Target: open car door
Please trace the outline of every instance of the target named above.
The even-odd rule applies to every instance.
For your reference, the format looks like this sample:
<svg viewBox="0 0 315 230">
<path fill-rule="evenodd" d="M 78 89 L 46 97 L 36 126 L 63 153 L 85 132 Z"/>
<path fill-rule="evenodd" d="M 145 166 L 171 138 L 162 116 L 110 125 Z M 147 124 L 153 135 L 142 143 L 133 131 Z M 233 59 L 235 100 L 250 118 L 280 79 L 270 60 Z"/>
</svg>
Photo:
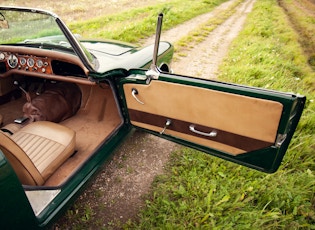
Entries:
<svg viewBox="0 0 315 230">
<path fill-rule="evenodd" d="M 262 89 L 193 78 L 163 73 L 159 73 L 158 79 L 151 80 L 144 71 L 139 71 L 130 72 L 130 76 L 125 79 L 121 80 L 121 87 L 125 96 L 125 106 L 127 107 L 130 121 L 133 126 L 141 128 L 159 136 L 173 141 L 231 161 L 269 173 L 275 172 L 278 168 L 286 151 L 299 120 L 305 103 L 305 97 L 292 94 L 266 90 Z"/>
<path fill-rule="evenodd" d="M 228 160 L 269 173 L 275 172 L 280 165 L 301 116 L 306 98 L 303 96 L 244 86 L 182 76 L 160 72 L 157 66 L 157 56 L 163 15 L 159 15 L 153 59 L 150 71 L 136 70 L 131 70 L 128 77 L 120 80 L 119 87 L 123 96 L 126 115 L 133 126 L 146 130 L 156 135 Z"/>
</svg>

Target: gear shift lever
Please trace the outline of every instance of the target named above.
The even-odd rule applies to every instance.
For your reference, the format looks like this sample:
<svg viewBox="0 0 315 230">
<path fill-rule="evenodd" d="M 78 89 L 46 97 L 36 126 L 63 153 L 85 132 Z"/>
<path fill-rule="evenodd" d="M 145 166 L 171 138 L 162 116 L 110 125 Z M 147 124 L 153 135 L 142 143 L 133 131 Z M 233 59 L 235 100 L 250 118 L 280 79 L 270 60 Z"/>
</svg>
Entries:
<svg viewBox="0 0 315 230">
<path fill-rule="evenodd" d="M 24 92 L 26 96 L 27 101 L 30 102 L 31 102 L 31 98 L 29 93 L 22 87 L 20 85 L 18 81 L 14 81 L 14 85 L 18 86 L 20 90 Z"/>
</svg>

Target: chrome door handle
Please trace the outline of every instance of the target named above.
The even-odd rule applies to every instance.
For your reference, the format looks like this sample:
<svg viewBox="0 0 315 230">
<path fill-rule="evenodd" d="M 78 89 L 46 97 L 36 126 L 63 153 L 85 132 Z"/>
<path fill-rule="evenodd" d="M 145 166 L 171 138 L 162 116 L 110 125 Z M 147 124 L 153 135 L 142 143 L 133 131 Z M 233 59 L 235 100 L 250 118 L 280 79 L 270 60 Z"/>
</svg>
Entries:
<svg viewBox="0 0 315 230">
<path fill-rule="evenodd" d="M 218 131 L 214 130 L 209 133 L 202 132 L 195 129 L 195 125 L 191 124 L 189 127 L 189 130 L 197 134 L 209 137 L 215 137 L 217 136 L 217 132 Z"/>
<path fill-rule="evenodd" d="M 138 99 L 136 95 L 138 94 L 138 90 L 134 88 L 132 88 L 132 95 L 138 103 L 142 104 L 143 105 L 145 104 L 140 100 Z"/>
</svg>

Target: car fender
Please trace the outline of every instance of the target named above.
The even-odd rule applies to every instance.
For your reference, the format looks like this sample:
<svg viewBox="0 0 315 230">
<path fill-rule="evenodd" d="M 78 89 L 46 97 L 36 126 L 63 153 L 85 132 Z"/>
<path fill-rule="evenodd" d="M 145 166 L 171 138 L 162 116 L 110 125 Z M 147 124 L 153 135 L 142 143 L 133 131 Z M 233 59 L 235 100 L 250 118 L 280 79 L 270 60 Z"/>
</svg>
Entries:
<svg viewBox="0 0 315 230">
<path fill-rule="evenodd" d="M 1 202 L 0 211 L 0 216 L 4 221 L 0 223 L 0 229 L 25 229 L 25 226 L 27 226 L 31 229 L 35 229 L 37 225 L 37 220 L 35 216 L 31 206 L 29 202 L 22 186 L 18 178 L 13 169 L 1 150 L 0 151 L 0 204 Z"/>
</svg>

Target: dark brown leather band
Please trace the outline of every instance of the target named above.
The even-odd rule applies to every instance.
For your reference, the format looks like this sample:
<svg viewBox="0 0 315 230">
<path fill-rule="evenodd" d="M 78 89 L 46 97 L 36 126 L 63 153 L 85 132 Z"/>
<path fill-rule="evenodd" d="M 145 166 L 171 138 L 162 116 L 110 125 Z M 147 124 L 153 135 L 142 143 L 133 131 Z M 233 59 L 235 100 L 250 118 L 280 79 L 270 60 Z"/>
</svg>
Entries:
<svg viewBox="0 0 315 230">
<path fill-rule="evenodd" d="M 163 128 L 167 119 L 171 119 L 171 125 L 167 127 L 167 129 L 197 137 L 210 140 L 216 142 L 231 146 L 236 148 L 241 149 L 247 152 L 265 148 L 270 146 L 274 143 L 271 143 L 259 140 L 244 136 L 225 131 L 213 128 L 195 124 L 196 129 L 202 132 L 208 133 L 214 130 L 218 131 L 216 137 L 210 137 L 203 135 L 198 134 L 190 131 L 189 127 L 192 123 L 163 116 L 157 115 L 135 110 L 129 109 L 130 120 L 159 127 Z"/>
</svg>

